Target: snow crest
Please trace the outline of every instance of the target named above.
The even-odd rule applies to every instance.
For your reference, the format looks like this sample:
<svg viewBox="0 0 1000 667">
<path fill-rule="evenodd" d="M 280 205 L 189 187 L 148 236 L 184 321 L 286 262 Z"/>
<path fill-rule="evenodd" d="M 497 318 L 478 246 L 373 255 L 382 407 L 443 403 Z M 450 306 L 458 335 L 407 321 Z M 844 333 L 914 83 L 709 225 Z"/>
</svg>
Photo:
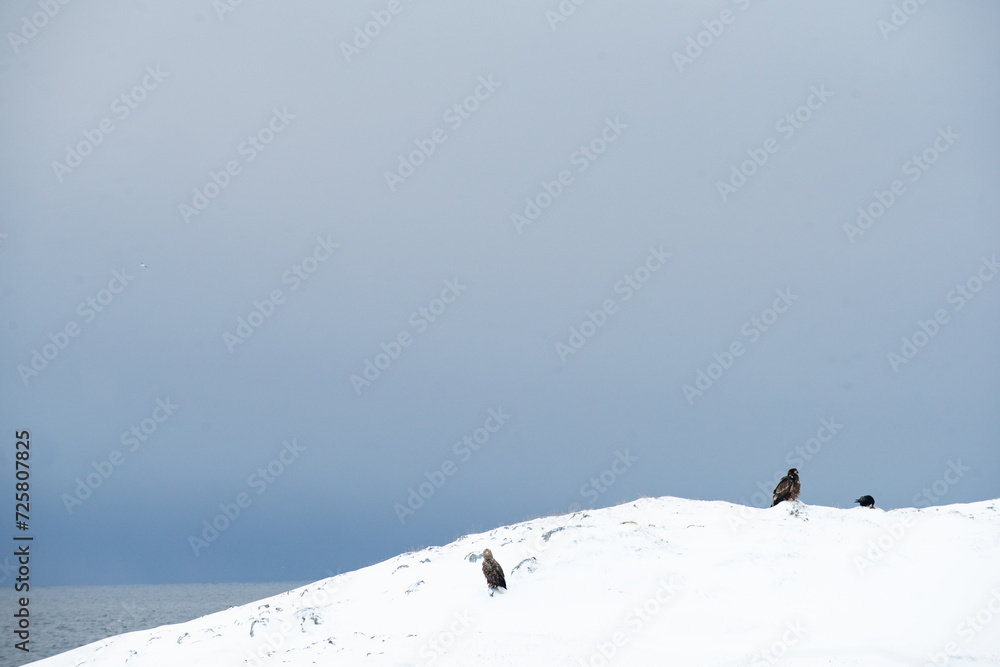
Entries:
<svg viewBox="0 0 1000 667">
<path fill-rule="evenodd" d="M 1000 665 L 1000 514 L 997 501 L 919 509 L 841 509 L 786 503 L 767 509 L 666 497 L 639 500 L 610 508 L 542 518 L 465 537 L 447 545 L 409 553 L 263 600 L 183 623 L 115 636 L 32 664 L 42 667 L 101 667 L 337 665 L 530 665 L 592 667 L 607 665 L 846 666 Z M 482 549 L 490 548 L 507 573 L 508 590 L 490 598 L 480 567 Z"/>
</svg>

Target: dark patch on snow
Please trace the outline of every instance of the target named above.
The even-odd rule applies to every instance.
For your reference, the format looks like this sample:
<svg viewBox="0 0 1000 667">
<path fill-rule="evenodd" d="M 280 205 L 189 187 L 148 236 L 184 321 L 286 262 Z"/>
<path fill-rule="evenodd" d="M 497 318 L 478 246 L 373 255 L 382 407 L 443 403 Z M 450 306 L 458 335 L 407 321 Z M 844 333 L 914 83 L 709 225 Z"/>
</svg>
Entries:
<svg viewBox="0 0 1000 667">
<path fill-rule="evenodd" d="M 410 586 L 405 592 L 405 594 L 409 594 L 418 590 L 420 586 L 426 583 L 422 580 L 420 580 Z"/>
<path fill-rule="evenodd" d="M 183 640 L 189 636 L 189 633 L 185 633 L 181 636 L 177 638 L 177 644 L 181 644 Z"/>
<path fill-rule="evenodd" d="M 311 620 L 314 625 L 320 625 L 323 621 L 321 616 L 313 610 L 302 614 L 300 617 L 300 628 L 304 633 L 307 621 Z"/>
<path fill-rule="evenodd" d="M 543 541 L 547 542 L 552 535 L 558 532 L 565 530 L 567 526 L 560 526 L 560 527 L 550 530 L 542 534 Z"/>
<path fill-rule="evenodd" d="M 394 571 L 393 569 L 393 574 L 400 570 L 400 569 L 407 568 L 410 566 L 406 564 L 401 564 L 403 565 L 399 565 Z"/>
<path fill-rule="evenodd" d="M 525 571 L 529 574 L 534 572 L 539 568 L 536 557 L 530 557 L 523 560 L 514 567 L 511 571 L 512 574 L 517 571 L 523 566 Z"/>
</svg>

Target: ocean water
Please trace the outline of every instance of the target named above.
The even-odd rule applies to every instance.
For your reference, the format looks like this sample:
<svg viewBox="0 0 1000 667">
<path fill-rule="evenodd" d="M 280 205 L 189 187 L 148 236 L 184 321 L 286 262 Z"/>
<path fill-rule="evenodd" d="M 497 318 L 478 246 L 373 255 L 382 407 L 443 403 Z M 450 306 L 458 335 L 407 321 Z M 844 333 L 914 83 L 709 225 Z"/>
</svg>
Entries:
<svg viewBox="0 0 1000 667">
<path fill-rule="evenodd" d="M 48 657 L 113 635 L 186 621 L 212 613 L 265 598 L 304 585 L 309 582 L 275 582 L 266 583 L 100 586 L 32 588 L 30 596 L 30 652 L 26 653 L 13 647 L 18 640 L 14 633 L 15 627 L 13 615 L 17 608 L 16 600 L 19 595 L 9 588 L 0 589 L 0 667 L 15 667 Z"/>
</svg>

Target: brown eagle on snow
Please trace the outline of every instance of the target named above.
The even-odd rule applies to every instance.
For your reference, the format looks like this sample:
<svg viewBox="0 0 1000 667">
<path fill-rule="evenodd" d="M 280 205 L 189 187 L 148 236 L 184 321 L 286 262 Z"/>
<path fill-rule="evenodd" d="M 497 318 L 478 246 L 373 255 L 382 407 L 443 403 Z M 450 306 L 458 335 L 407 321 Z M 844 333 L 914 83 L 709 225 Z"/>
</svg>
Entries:
<svg viewBox="0 0 1000 667">
<path fill-rule="evenodd" d="M 499 563 L 494 559 L 492 553 L 489 549 L 485 549 L 483 553 L 483 560 L 482 569 L 492 596 L 498 587 L 507 589 L 503 570 Z"/>
<path fill-rule="evenodd" d="M 796 500 L 800 492 L 801 487 L 797 469 L 793 468 L 788 470 L 788 474 L 780 480 L 773 493 L 772 507 L 783 501 L 791 501 Z"/>
</svg>

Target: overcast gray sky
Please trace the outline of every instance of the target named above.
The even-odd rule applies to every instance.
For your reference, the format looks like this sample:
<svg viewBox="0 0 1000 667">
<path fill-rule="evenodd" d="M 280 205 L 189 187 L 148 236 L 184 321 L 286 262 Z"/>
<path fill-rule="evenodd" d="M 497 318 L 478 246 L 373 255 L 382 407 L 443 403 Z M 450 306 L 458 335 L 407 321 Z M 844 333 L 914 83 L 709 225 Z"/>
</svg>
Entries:
<svg viewBox="0 0 1000 667">
<path fill-rule="evenodd" d="M 846 507 L 867 492 L 884 508 L 975 501 L 1000 496 L 1000 347 L 998 106 L 1000 6 L 992 2 L 590 2 L 308 2 L 38 3 L 18 0 L 0 7 L 0 289 L 4 442 L 0 492 L 13 515 L 16 431 L 30 431 L 30 526 L 38 584 L 310 580 L 499 525 L 650 494 L 762 504 L 780 473 L 798 467 L 804 503 Z"/>
</svg>

